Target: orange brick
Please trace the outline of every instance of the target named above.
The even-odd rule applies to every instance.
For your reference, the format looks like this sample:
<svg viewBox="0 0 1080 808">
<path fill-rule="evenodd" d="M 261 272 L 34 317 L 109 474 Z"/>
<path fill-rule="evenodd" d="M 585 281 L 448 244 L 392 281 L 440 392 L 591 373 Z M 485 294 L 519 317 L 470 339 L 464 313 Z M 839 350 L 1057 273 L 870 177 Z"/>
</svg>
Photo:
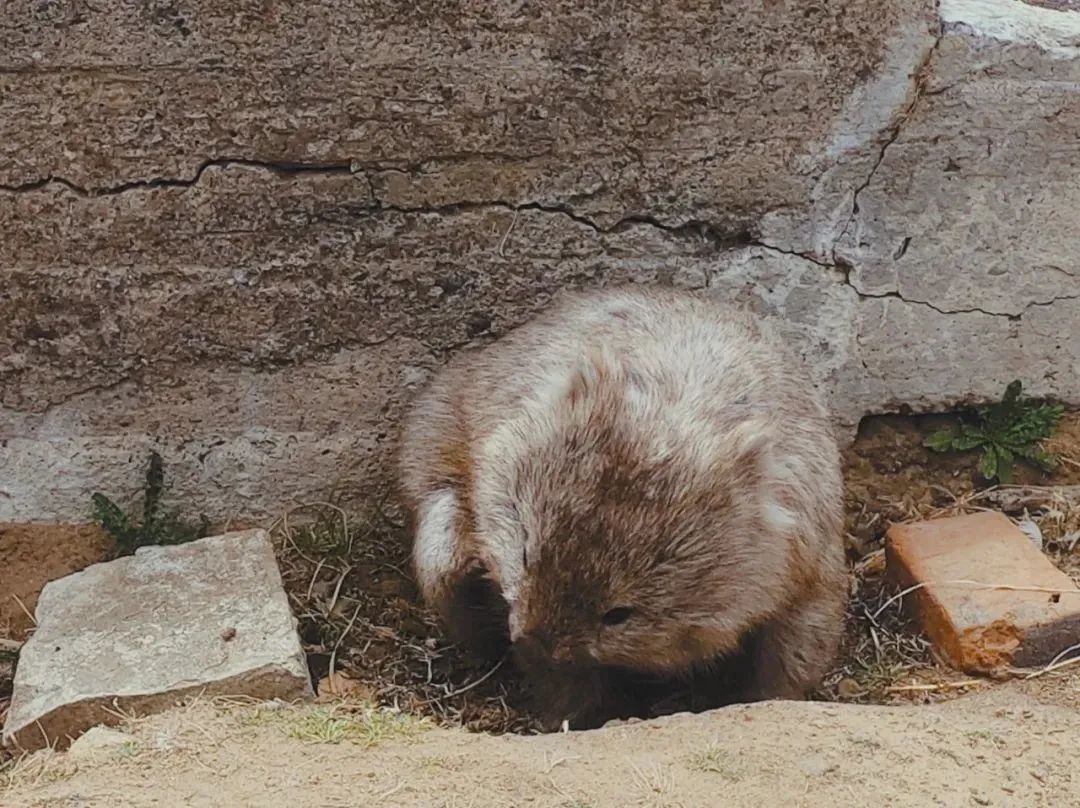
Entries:
<svg viewBox="0 0 1080 808">
<path fill-rule="evenodd" d="M 1000 513 L 987 512 L 898 526 L 889 529 L 885 544 L 888 574 L 893 583 L 902 588 L 924 583 L 924 587 L 904 596 L 904 602 L 920 622 L 929 638 L 955 667 L 971 673 L 993 672 L 1007 666 L 1027 667 L 1046 664 L 1065 649 L 1080 642 L 1080 589 L 1048 560 L 1010 520 Z M 1059 593 L 994 588 L 1002 585 L 1055 590 Z M 988 586 L 978 587 L 955 582 L 974 581 Z"/>
</svg>

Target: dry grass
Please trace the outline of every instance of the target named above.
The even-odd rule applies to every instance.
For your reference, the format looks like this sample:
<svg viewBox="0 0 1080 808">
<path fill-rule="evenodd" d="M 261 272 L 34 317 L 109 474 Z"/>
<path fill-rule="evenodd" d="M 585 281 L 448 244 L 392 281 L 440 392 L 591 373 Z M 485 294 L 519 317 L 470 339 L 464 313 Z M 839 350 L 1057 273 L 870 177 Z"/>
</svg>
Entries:
<svg viewBox="0 0 1080 808">
<path fill-rule="evenodd" d="M 29 789 L 66 779 L 77 771 L 78 766 L 65 755 L 46 748 L 32 755 L 20 755 L 11 757 L 0 763 L 0 797 L 16 788 Z"/>
<path fill-rule="evenodd" d="M 310 744 L 337 744 L 347 742 L 369 747 L 388 740 L 399 740 L 413 738 L 431 726 L 428 720 L 388 708 L 365 705 L 336 705 L 332 707 L 267 709 L 258 707 L 248 719 L 257 723 L 269 723 L 279 727 L 290 737 Z"/>
<path fill-rule="evenodd" d="M 691 768 L 705 773 L 714 774 L 731 783 L 737 783 L 745 777 L 745 773 L 733 759 L 731 751 L 719 743 L 713 743 L 697 755 L 693 756 L 690 762 Z"/>
<path fill-rule="evenodd" d="M 510 666 L 482 667 L 445 641 L 435 617 L 420 605 L 410 574 L 407 544 L 401 527 L 377 508 L 363 517 L 352 517 L 330 503 L 303 506 L 283 515 L 272 528 L 287 592 L 300 621 L 302 637 L 317 680 L 331 672 L 344 672 L 364 695 L 376 703 L 429 719 L 440 725 L 499 733 L 534 731 L 536 722 L 521 706 L 524 686 Z"/>
<path fill-rule="evenodd" d="M 945 681 L 953 674 L 934 660 L 930 644 L 905 615 L 899 602 L 882 609 L 893 594 L 885 582 L 883 551 L 878 550 L 856 565 L 852 579 L 852 592 L 848 607 L 847 629 L 840 656 L 841 661 L 825 680 L 818 696 L 826 699 L 864 703 L 874 703 L 895 700 L 897 691 L 892 689 L 902 684 Z"/>
</svg>

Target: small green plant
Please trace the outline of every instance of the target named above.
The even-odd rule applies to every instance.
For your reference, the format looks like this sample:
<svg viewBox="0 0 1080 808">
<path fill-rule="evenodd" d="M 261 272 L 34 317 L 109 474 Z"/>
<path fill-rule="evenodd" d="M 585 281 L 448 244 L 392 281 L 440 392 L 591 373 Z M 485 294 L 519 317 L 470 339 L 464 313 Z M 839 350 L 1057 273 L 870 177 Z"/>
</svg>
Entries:
<svg viewBox="0 0 1080 808">
<path fill-rule="evenodd" d="M 979 470 L 984 479 L 1010 483 L 1013 478 L 1013 468 L 1017 459 L 1029 462 L 1049 473 L 1057 467 L 1057 458 L 1043 448 L 1042 442 L 1051 436 L 1057 427 L 1063 414 L 1063 407 L 1033 401 L 1022 397 L 1022 383 L 1018 380 L 1009 384 L 1001 402 L 977 408 L 973 417 L 960 424 L 959 430 L 943 430 L 930 435 L 924 445 L 936 452 L 960 452 L 981 449 L 983 453 L 979 465 Z"/>
<path fill-rule="evenodd" d="M 209 530 L 209 521 L 202 515 L 198 524 L 191 524 L 181 519 L 177 512 L 162 510 L 162 499 L 165 489 L 165 482 L 162 458 L 157 452 L 151 452 L 145 479 L 142 519 L 137 523 L 114 502 L 101 493 L 95 493 L 91 496 L 94 517 L 114 541 L 114 558 L 133 554 L 137 548 L 149 545 L 175 545 L 205 537 Z"/>
</svg>

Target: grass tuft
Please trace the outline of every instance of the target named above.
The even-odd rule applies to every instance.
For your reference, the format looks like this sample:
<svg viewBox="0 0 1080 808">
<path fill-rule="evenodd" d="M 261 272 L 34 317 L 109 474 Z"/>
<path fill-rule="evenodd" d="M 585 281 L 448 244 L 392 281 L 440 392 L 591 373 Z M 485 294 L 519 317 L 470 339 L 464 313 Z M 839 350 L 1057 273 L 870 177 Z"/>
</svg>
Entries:
<svg viewBox="0 0 1080 808">
<path fill-rule="evenodd" d="M 311 744 L 333 744 L 350 743 L 371 747 L 388 740 L 410 739 L 429 729 L 431 725 L 426 719 L 386 708 L 368 705 L 356 706 L 335 705 L 308 709 L 284 707 L 272 710 L 257 708 L 250 720 L 261 723 L 269 722 L 278 726 L 290 737 Z"/>
</svg>

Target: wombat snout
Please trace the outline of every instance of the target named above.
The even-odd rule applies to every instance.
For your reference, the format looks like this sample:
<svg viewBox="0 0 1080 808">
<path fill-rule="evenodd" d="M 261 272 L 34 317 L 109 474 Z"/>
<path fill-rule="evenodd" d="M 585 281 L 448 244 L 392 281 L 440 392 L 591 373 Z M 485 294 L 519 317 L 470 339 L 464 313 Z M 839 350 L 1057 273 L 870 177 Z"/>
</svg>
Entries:
<svg viewBox="0 0 1080 808">
<path fill-rule="evenodd" d="M 555 671 L 562 669 L 588 668 L 595 663 L 586 650 L 555 642 L 550 636 L 539 632 L 533 632 L 518 638 L 513 644 L 511 650 L 514 660 L 521 670 L 544 670 Z"/>
</svg>

